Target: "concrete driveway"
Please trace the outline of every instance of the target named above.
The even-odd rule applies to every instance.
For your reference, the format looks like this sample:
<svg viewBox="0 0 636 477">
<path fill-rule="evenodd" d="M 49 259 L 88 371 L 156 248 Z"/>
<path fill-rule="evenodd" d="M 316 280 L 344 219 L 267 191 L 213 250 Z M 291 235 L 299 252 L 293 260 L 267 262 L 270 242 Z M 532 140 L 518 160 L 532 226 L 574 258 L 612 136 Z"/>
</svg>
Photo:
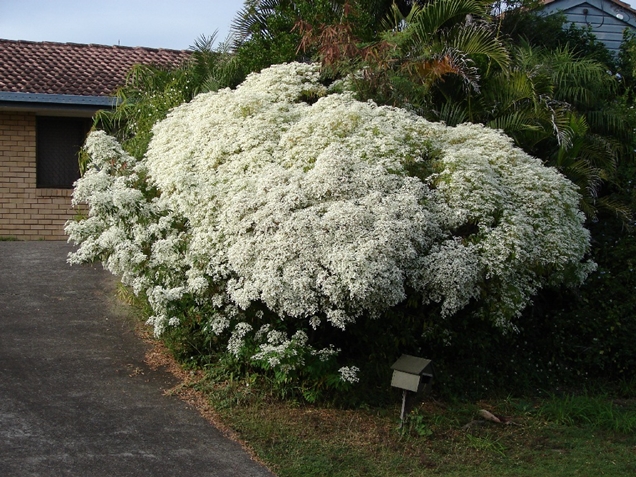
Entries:
<svg viewBox="0 0 636 477">
<path fill-rule="evenodd" d="M 175 379 L 166 373 L 151 370 L 143 361 L 146 345 L 133 334 L 133 324 L 113 296 L 116 280 L 100 266 L 68 266 L 65 257 L 72 247 L 64 242 L 0 242 L 0 477 L 41 476 L 115 477 L 124 476 L 216 476 L 273 476 L 266 469 L 254 462 L 238 444 L 227 439 L 195 411 L 176 397 L 163 395 L 162 391 L 175 385 Z"/>
</svg>

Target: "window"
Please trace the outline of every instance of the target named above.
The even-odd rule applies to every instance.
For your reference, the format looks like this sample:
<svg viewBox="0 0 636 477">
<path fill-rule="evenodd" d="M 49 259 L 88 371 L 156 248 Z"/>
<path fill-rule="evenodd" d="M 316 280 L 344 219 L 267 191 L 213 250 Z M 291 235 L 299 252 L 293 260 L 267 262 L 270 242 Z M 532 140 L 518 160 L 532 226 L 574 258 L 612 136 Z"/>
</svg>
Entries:
<svg viewBox="0 0 636 477">
<path fill-rule="evenodd" d="M 78 153 L 85 140 L 87 134 L 91 126 L 91 120 L 87 118 L 45 117 L 38 117 L 36 127 L 37 183 L 37 188 L 56 188 L 61 189 L 72 188 L 73 184 L 79 177 Z"/>
</svg>

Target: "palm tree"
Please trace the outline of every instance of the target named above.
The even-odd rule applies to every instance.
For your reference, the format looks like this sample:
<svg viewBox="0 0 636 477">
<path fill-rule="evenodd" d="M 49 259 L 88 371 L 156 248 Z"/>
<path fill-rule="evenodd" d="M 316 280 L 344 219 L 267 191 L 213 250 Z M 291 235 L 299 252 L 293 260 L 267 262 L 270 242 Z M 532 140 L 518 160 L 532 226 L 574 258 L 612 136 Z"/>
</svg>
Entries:
<svg viewBox="0 0 636 477">
<path fill-rule="evenodd" d="M 428 3 L 404 2 L 402 6 L 395 3 L 385 10 L 389 13 L 381 21 L 377 21 L 378 29 L 374 41 L 365 41 L 357 32 L 349 10 L 344 9 L 338 21 L 329 25 L 320 25 L 319 33 L 313 28 L 304 29 L 301 45 L 306 50 L 314 50 L 328 72 L 335 76 L 350 75 L 361 99 L 372 99 L 380 103 L 408 107 L 427 116 L 431 107 L 431 99 L 436 94 L 445 94 L 440 85 L 448 81 L 459 82 L 463 90 L 479 91 L 480 75 L 491 67 L 505 68 L 508 62 L 508 54 L 503 44 L 497 37 L 489 19 L 489 2 L 482 0 L 434 0 Z"/>
<path fill-rule="evenodd" d="M 125 85 L 116 92 L 118 106 L 113 110 L 102 110 L 95 115 L 95 125 L 118 138 L 127 151 L 138 159 L 144 155 L 152 135 L 152 126 L 164 118 L 172 108 L 189 101 L 198 93 L 215 90 L 228 85 L 232 78 L 232 57 L 226 49 L 213 49 L 216 33 L 209 37 L 199 37 L 191 48 L 192 54 L 189 61 L 176 68 L 162 68 L 145 65 L 136 65 L 129 73 Z"/>
<path fill-rule="evenodd" d="M 479 70 L 474 57 L 481 55 L 503 67 L 508 64 L 507 51 L 494 35 L 486 20 L 487 16 L 486 3 L 473 0 L 450 0 L 430 2 L 423 7 L 415 4 L 407 16 L 403 16 L 395 4 L 390 22 L 384 23 L 388 28 L 384 36 L 387 42 L 396 46 L 403 61 L 401 69 L 415 82 L 428 82 L 432 84 L 448 74 L 453 74 L 460 78 L 468 88 L 477 91 L 479 87 Z"/>
<path fill-rule="evenodd" d="M 568 47 L 547 50 L 526 45 L 511 48 L 511 63 L 509 68 L 495 71 L 482 80 L 481 91 L 443 103 L 436 112 L 435 118 L 453 125 L 463 121 L 480 122 L 492 128 L 504 130 L 523 149 L 557 168 L 578 185 L 583 197 L 580 205 L 590 219 L 595 219 L 599 208 L 609 209 L 625 218 L 629 210 L 601 191 L 605 185 L 614 183 L 617 164 L 621 155 L 623 143 L 628 143 L 631 132 L 628 124 L 613 107 L 611 99 L 617 87 L 616 79 L 608 74 L 604 65 L 593 59 L 578 56 Z"/>
</svg>

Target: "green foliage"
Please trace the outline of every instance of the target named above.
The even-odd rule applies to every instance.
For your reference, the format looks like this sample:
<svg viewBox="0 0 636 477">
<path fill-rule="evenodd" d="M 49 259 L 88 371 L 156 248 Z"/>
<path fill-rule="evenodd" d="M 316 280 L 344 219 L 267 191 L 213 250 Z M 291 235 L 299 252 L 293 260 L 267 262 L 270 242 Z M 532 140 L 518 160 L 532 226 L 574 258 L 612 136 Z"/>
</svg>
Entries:
<svg viewBox="0 0 636 477">
<path fill-rule="evenodd" d="M 116 96 L 118 104 L 114 110 L 100 110 L 95 117 L 95 126 L 116 137 L 126 151 L 138 159 L 142 158 L 152 137 L 152 127 L 166 116 L 171 109 L 185 102 L 189 102 L 195 95 L 201 92 L 212 91 L 228 85 L 236 76 L 234 59 L 223 46 L 217 50 L 213 49 L 215 34 L 208 38 L 201 37 L 195 41 L 190 60 L 176 68 L 161 68 L 145 65 L 137 65 L 132 69 L 127 78 L 126 84 L 117 91 Z"/>
<path fill-rule="evenodd" d="M 613 389 L 617 392 L 627 393 L 636 376 L 636 305 L 636 296 L 633 292 L 636 287 L 636 237 L 631 233 L 621 232 L 621 220 L 605 218 L 592 227 L 596 242 L 592 256 L 600 266 L 580 289 L 547 290 L 540 293 L 516 323 L 520 333 L 501 334 L 486 322 L 476 322 L 465 316 L 458 316 L 445 323 L 446 330 L 431 328 L 420 342 L 420 349 L 411 348 L 412 353 L 420 352 L 435 360 L 438 374 L 436 390 L 446 397 L 459 396 L 475 399 L 494 393 L 505 392 L 539 394 L 548 389 Z"/>
<path fill-rule="evenodd" d="M 189 296 L 184 296 L 179 303 L 179 307 L 172 307 L 171 312 L 180 318 L 180 325 L 168 327 L 161 337 L 162 341 L 181 364 L 188 369 L 205 369 L 208 379 L 214 383 L 241 381 L 247 380 L 263 394 L 278 398 L 310 403 L 319 402 L 327 402 L 354 403 L 346 394 L 354 387 L 350 383 L 344 382 L 334 370 L 338 368 L 335 356 L 325 356 L 313 354 L 301 346 L 289 346 L 282 357 L 277 352 L 272 355 L 283 364 L 275 367 L 269 365 L 267 359 L 255 361 L 249 358 L 259 351 L 259 344 L 252 339 L 247 339 L 239 354 L 235 355 L 228 351 L 227 346 L 229 331 L 217 336 L 208 330 L 210 316 L 217 312 L 212 306 L 198 303 Z M 279 324 L 279 331 L 285 331 L 284 323 L 277 323 L 276 317 L 265 309 L 247 309 L 248 321 L 255 326 L 261 326 L 265 323 Z M 153 313 L 144 298 L 140 296 L 136 302 L 147 304 L 142 310 L 145 320 Z M 260 319 L 256 316 L 264 312 Z"/>
<path fill-rule="evenodd" d="M 577 57 L 589 58 L 602 63 L 613 69 L 616 60 L 614 56 L 596 36 L 590 28 L 579 27 L 573 23 L 568 24 L 565 15 L 561 13 L 549 15 L 542 14 L 543 2 L 531 0 L 511 5 L 499 19 L 501 33 L 509 38 L 512 43 L 517 46 L 528 44 L 549 50 L 553 50 L 567 48 L 575 53 Z"/>
<path fill-rule="evenodd" d="M 301 38 L 297 26 L 300 21 L 305 21 L 317 26 L 320 22 L 334 21 L 340 6 L 337 2 L 330 0 L 309 1 L 305 0 L 247 0 L 232 25 L 233 48 L 235 52 L 240 73 L 236 76 L 239 84 L 250 72 L 258 72 L 269 66 L 287 62 L 307 60 L 311 54 L 300 53 L 299 48 Z"/>
<path fill-rule="evenodd" d="M 406 436 L 410 436 L 412 435 L 421 438 L 427 438 L 433 435 L 434 432 L 431 426 L 429 425 L 427 417 L 417 408 L 406 416 L 399 430 L 401 435 Z"/>
<path fill-rule="evenodd" d="M 533 124 L 532 110 L 517 111 L 494 120 L 490 125 L 503 128 L 527 151 L 556 166 L 579 186 L 583 195 L 582 208 L 591 220 L 598 220 L 598 212 L 605 210 L 622 217 L 626 224 L 630 221 L 633 209 L 629 200 L 619 198 L 626 185 L 625 178 L 617 175 L 617 170 L 632 162 L 634 149 L 632 75 L 633 68 L 629 58 L 634 43 L 633 36 L 626 31 L 618 59 L 598 40 L 590 28 L 580 28 L 573 24 L 568 25 L 564 15 L 545 15 L 541 14 L 542 2 L 522 1 L 501 17 L 501 30 L 515 46 L 534 52 L 525 61 L 514 61 L 532 85 L 543 74 L 547 73 L 549 90 L 542 92 L 544 101 L 539 109 L 540 124 Z M 492 89 L 488 86 L 485 78 L 483 99 L 489 91 L 502 91 L 508 87 L 499 80 Z M 496 102 L 490 99 L 484 108 L 487 112 Z M 551 124 L 544 121 L 551 115 Z M 533 68 L 539 72 L 538 78 L 534 73 Z M 509 82 L 509 87 L 519 83 Z"/>
<path fill-rule="evenodd" d="M 606 46 L 601 42 L 593 32 L 591 26 L 587 27 L 579 27 L 572 22 L 567 28 L 561 28 L 560 35 L 556 35 L 552 41 L 555 42 L 560 46 L 567 46 L 572 49 L 580 58 L 588 58 L 604 64 L 611 70 L 615 70 L 616 66 L 616 59 L 614 54 L 608 50 Z"/>
<path fill-rule="evenodd" d="M 180 363 L 189 368 L 200 368 L 205 367 L 223 358 L 224 354 L 219 348 L 218 342 L 218 338 L 207 331 L 203 323 L 202 316 L 198 309 L 195 313 L 192 309 L 190 312 L 181 312 L 180 326 L 176 327 L 168 327 L 166 331 L 162 336 L 162 340 L 166 345 L 173 355 Z M 232 365 L 231 361 L 227 364 Z"/>
<path fill-rule="evenodd" d="M 636 92 L 636 33 L 626 28 L 623 35 L 623 40 L 619 51 L 618 64 L 618 73 L 620 77 L 621 89 L 626 103 L 633 108 Z"/>
<path fill-rule="evenodd" d="M 559 41 L 554 37 L 560 35 L 566 20 L 564 14 L 558 14 L 547 16 L 539 14 L 544 4 L 539 0 L 520 0 L 522 1 L 504 2 L 495 2 L 493 12 L 497 17 L 498 28 L 501 33 L 510 39 L 513 44 L 517 45 L 525 43 L 542 47 L 551 48 L 559 45 Z"/>
<path fill-rule="evenodd" d="M 488 3 L 478 0 L 430 1 L 422 6 L 414 3 L 406 15 L 396 4 L 382 23 L 382 30 L 370 45 L 347 45 L 346 41 L 351 42 L 351 36 L 341 39 L 330 37 L 319 39 L 317 48 L 325 66 L 342 75 L 353 73 L 350 78 L 361 99 L 372 99 L 378 103 L 410 108 L 425 116 L 434 106 L 432 102 L 436 94 L 448 99 L 448 91 L 457 88 L 458 94 L 479 90 L 480 68 L 505 67 L 508 62 L 508 54 L 495 32 L 488 15 Z M 335 59 L 327 54 L 336 46 L 351 53 Z"/>
<path fill-rule="evenodd" d="M 561 340 L 560 351 L 571 350 L 563 358 L 567 365 L 584 373 L 615 380 L 633 378 L 636 365 L 636 322 L 633 318 L 636 314 L 636 300 L 633 292 L 636 288 L 636 238 L 634 234 L 621 231 L 621 223 L 615 220 L 601 220 L 592 229 L 596 242 L 593 252 L 595 261 L 599 264 L 597 271 L 591 275 L 586 283 L 576 295 L 565 295 L 560 309 L 556 302 L 547 314 L 554 320 L 553 331 L 555 344 Z"/>
<path fill-rule="evenodd" d="M 163 69 L 142 65 L 134 67 L 129 76 L 126 85 L 117 92 L 118 106 L 114 111 L 101 110 L 96 116 L 96 124 L 102 129 L 117 137 L 128 152 L 135 157 L 141 158 L 145 152 L 152 135 L 152 126 L 167 115 L 170 109 L 191 99 L 194 94 L 193 71 L 186 67 L 175 70 Z"/>
</svg>

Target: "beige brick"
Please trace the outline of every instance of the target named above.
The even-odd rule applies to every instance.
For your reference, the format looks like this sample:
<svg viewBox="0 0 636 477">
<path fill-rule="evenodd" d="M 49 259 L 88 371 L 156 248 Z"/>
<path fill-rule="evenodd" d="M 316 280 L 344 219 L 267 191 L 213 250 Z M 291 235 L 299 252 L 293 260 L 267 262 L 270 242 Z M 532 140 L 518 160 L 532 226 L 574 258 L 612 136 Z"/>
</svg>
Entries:
<svg viewBox="0 0 636 477">
<path fill-rule="evenodd" d="M 63 230 L 64 223 L 75 214 L 70 203 L 71 191 L 52 189 L 44 190 L 36 189 L 36 154 L 35 113 L 0 112 L 0 235 L 16 237 L 22 240 L 66 240 Z"/>
</svg>

